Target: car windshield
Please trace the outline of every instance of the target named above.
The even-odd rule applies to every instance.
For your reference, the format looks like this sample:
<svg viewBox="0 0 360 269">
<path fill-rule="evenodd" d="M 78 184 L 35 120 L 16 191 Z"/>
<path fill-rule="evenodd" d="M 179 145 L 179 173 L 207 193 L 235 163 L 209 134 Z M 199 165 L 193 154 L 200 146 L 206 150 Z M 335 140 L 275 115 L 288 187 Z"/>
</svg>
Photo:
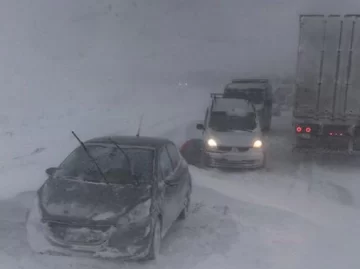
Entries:
<svg viewBox="0 0 360 269">
<path fill-rule="evenodd" d="M 87 145 L 88 152 L 95 159 L 101 170 L 105 174 L 113 169 L 119 169 L 131 171 L 133 172 L 139 182 L 145 182 L 151 180 L 152 176 L 153 168 L 154 151 L 150 149 L 137 148 L 131 147 L 123 147 L 119 145 L 123 152 L 114 146 L 91 145 Z M 54 175 L 54 177 L 61 177 L 78 178 L 82 180 L 96 182 L 102 182 L 103 179 L 94 162 L 90 159 L 88 155 L 82 147 L 79 147 L 71 153 L 64 161 Z M 130 167 L 127 158 L 124 153 L 128 156 L 132 167 Z M 119 178 L 119 184 L 121 184 L 121 178 Z M 122 182 L 128 183 L 126 179 Z"/>
<path fill-rule="evenodd" d="M 209 127 L 214 130 L 221 132 L 232 131 L 251 131 L 255 129 L 257 125 L 253 113 L 248 113 L 244 115 L 229 115 L 228 113 L 224 112 L 212 112 L 210 116 Z"/>
</svg>

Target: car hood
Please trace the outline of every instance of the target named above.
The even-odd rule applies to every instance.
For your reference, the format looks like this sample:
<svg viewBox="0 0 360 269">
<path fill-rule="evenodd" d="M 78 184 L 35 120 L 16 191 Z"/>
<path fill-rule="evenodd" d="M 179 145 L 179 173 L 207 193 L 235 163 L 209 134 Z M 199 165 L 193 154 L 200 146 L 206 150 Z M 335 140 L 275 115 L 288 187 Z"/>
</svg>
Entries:
<svg viewBox="0 0 360 269">
<path fill-rule="evenodd" d="M 151 196 L 151 185 L 140 186 L 126 185 L 119 185 L 100 183 L 93 183 L 84 181 L 59 178 L 49 178 L 41 188 L 38 193 L 40 204 L 43 214 L 43 218 L 52 221 L 56 221 L 86 225 L 101 225 L 114 224 L 121 216 L 126 214 L 136 206 L 149 200 Z"/>
<path fill-rule="evenodd" d="M 217 143 L 218 146 L 223 146 L 244 147 L 250 147 L 253 145 L 254 141 L 261 138 L 257 131 L 250 132 L 246 131 L 240 131 L 220 132 L 212 130 L 209 129 L 206 133 L 204 138 L 206 140 L 210 139 L 214 139 Z"/>
</svg>

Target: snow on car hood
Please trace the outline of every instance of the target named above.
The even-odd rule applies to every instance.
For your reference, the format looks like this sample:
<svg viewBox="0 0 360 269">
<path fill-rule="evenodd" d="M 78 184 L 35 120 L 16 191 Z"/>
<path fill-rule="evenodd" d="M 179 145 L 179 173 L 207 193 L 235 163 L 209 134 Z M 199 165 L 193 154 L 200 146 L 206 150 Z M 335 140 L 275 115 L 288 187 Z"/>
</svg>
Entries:
<svg viewBox="0 0 360 269">
<path fill-rule="evenodd" d="M 218 146 L 225 146 L 244 147 L 248 147 L 252 146 L 255 140 L 260 139 L 260 134 L 256 131 L 251 132 L 245 131 L 238 131 L 220 132 L 209 129 L 206 132 L 204 137 L 205 141 L 209 139 L 214 139 L 216 142 Z"/>
<path fill-rule="evenodd" d="M 77 180 L 61 179 L 57 178 L 55 179 L 48 179 L 40 190 L 39 195 L 44 218 L 53 220 L 83 224 L 107 224 L 116 222 L 119 217 L 125 214 L 138 205 L 150 199 L 151 191 L 151 185 L 146 185 L 142 186 L 105 184 L 93 183 Z"/>
</svg>

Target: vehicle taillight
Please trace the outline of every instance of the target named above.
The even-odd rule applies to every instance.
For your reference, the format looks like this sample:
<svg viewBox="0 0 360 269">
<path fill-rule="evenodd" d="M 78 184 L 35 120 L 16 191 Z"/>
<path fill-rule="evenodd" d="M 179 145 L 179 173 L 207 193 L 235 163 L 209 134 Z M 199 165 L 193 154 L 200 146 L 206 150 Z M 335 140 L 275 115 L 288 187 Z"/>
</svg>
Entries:
<svg viewBox="0 0 360 269">
<path fill-rule="evenodd" d="M 311 132 L 311 128 L 310 127 L 306 127 L 305 131 L 307 132 L 305 133 L 310 133 Z"/>
<path fill-rule="evenodd" d="M 301 133 L 302 131 L 302 127 L 298 126 L 296 129 L 297 134 L 298 133 Z"/>
</svg>

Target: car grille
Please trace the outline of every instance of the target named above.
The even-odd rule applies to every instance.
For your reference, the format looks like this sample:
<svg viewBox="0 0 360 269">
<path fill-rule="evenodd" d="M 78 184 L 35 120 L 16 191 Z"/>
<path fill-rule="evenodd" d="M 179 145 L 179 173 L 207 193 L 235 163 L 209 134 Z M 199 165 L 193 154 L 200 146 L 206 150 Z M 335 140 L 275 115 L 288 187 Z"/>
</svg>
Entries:
<svg viewBox="0 0 360 269">
<path fill-rule="evenodd" d="M 251 148 L 247 147 L 237 147 L 223 146 L 219 146 L 216 148 L 220 151 L 225 152 L 233 151 L 231 150 L 235 149 L 240 152 L 245 152 L 249 150 Z"/>
<path fill-rule="evenodd" d="M 48 223 L 52 236 L 55 239 L 60 241 L 63 243 L 71 244 L 92 245 L 98 245 L 104 243 L 108 239 L 111 226 L 89 226 L 91 227 L 83 226 L 76 226 L 62 223 L 52 222 Z"/>
</svg>

